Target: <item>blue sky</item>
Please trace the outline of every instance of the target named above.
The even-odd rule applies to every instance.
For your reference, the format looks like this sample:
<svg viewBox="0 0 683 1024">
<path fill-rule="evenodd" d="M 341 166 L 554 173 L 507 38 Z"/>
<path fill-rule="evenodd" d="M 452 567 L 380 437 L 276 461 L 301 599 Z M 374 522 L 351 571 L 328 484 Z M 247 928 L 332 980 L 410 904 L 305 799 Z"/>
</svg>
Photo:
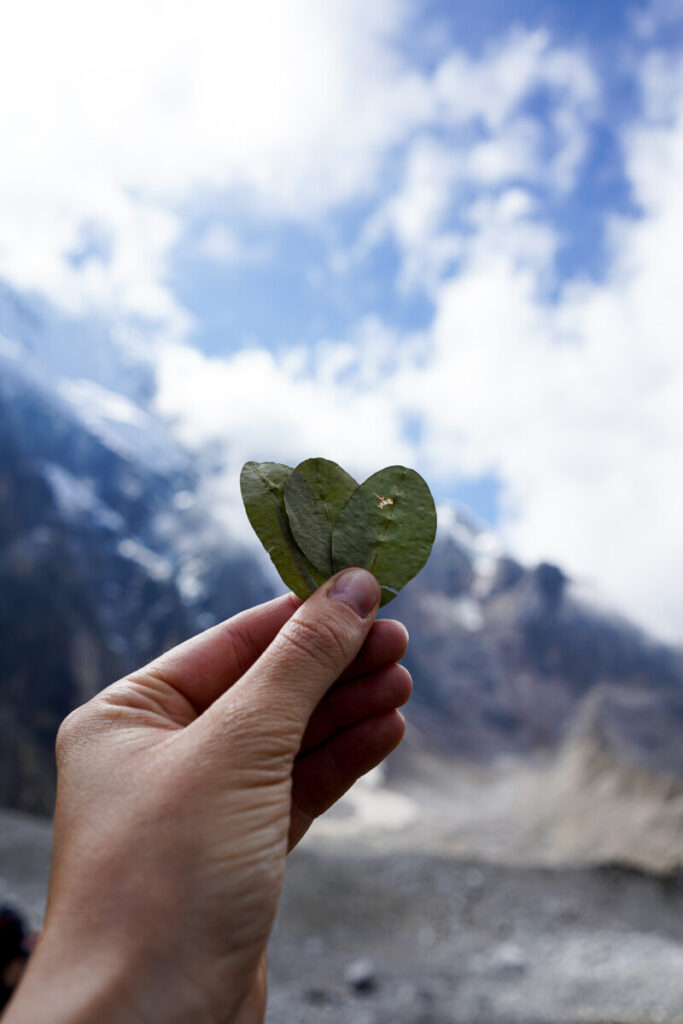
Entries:
<svg viewBox="0 0 683 1024">
<path fill-rule="evenodd" d="M 381 189 L 396 181 L 406 149 L 399 146 L 387 161 L 386 173 L 375 195 L 360 202 L 350 201 L 328 211 L 323 221 L 309 224 L 249 216 L 241 208 L 241 196 L 224 195 L 200 213 L 190 207 L 183 235 L 175 249 L 170 278 L 173 292 L 198 319 L 192 341 L 213 356 L 256 342 L 277 350 L 297 343 L 312 344 L 322 335 L 343 335 L 364 314 L 375 313 L 399 328 L 412 330 L 429 324 L 435 309 L 428 295 L 418 292 L 406 294 L 397 288 L 399 257 L 395 243 L 387 238 L 341 278 L 326 267 L 332 248 L 356 238 Z M 605 235 L 610 214 L 638 217 L 639 209 L 624 171 L 619 130 L 637 116 L 640 100 L 638 80 L 639 60 L 654 46 L 676 51 L 683 43 L 681 22 L 643 40 L 635 26 L 637 12 L 647 10 L 647 4 L 569 2 L 550 4 L 531 0 L 513 5 L 502 1 L 463 5 L 433 2 L 418 6 L 417 32 L 401 44 L 407 61 L 430 72 L 453 47 L 476 58 L 511 31 L 546 31 L 557 45 L 575 47 L 586 57 L 599 81 L 602 108 L 587 131 L 586 148 L 572 188 L 557 195 L 550 188 L 536 187 L 545 215 L 558 230 L 559 243 L 553 266 L 556 289 L 568 278 L 585 275 L 600 279 L 607 266 Z M 202 252 L 198 241 L 219 213 L 228 232 L 237 232 L 248 258 L 220 261 Z M 543 125 L 549 100 L 548 90 L 540 89 L 525 98 L 524 107 L 537 122 Z M 549 131 L 546 146 L 552 150 L 553 140 Z M 450 213 L 457 219 L 457 202 Z M 433 135 L 445 138 L 436 127 Z"/>
<path fill-rule="evenodd" d="M 399 258 L 394 244 L 388 239 L 342 279 L 324 270 L 331 245 L 355 238 L 373 203 L 347 203 L 330 211 L 323 224 L 304 225 L 243 217 L 237 202 L 228 195 L 203 215 L 189 216 L 186 232 L 173 255 L 172 290 L 199 321 L 193 340 L 208 354 L 218 354 L 255 341 L 276 349 L 303 342 L 310 345 L 322 335 L 344 335 L 361 316 L 372 311 L 398 327 L 412 329 L 428 325 L 435 309 L 426 294 L 402 294 L 396 287 Z M 599 80 L 604 106 L 590 129 L 585 153 L 573 187 L 559 196 L 546 189 L 539 190 L 545 211 L 562 236 L 555 261 L 556 287 L 569 277 L 583 275 L 599 278 L 606 268 L 605 229 L 610 213 L 638 217 L 638 208 L 624 173 L 618 130 L 636 116 L 640 100 L 637 78 L 639 60 L 653 45 L 653 37 L 642 40 L 635 28 L 637 11 L 647 11 L 647 4 L 630 4 L 617 0 L 593 5 L 577 0 L 557 4 L 528 0 L 511 5 L 503 0 L 486 0 L 477 4 L 427 3 L 417 6 L 417 31 L 401 44 L 408 62 L 431 72 L 452 47 L 476 57 L 484 55 L 493 42 L 513 30 L 546 30 L 557 44 L 579 48 L 588 58 Z M 226 222 L 252 250 L 253 258 L 224 265 L 197 252 L 197 239 L 223 203 Z M 681 24 L 656 33 L 656 46 L 675 50 L 683 44 Z M 524 102 L 532 117 L 543 123 L 548 91 L 540 90 Z M 401 162 L 400 148 L 388 166 L 387 179 L 394 177 Z"/>
<path fill-rule="evenodd" d="M 683 459 L 683 315 L 681 311 L 683 208 L 683 5 L 680 0 L 599 3 L 484 0 L 472 3 L 341 0 L 254 0 L 250 5 L 152 0 L 93 5 L 81 0 L 29 0 L 3 15 L 0 52 L 0 125 L 0 281 L 82 325 L 95 323 L 130 355 L 148 360 L 157 380 L 154 406 L 187 445 L 222 449 L 223 478 L 214 482 L 229 519 L 236 506 L 235 479 L 243 458 L 297 460 L 315 453 L 335 458 L 361 477 L 388 462 L 409 462 L 424 473 L 439 498 L 464 500 L 521 558 L 557 560 L 662 634 L 680 636 L 683 607 L 676 566 L 683 564 L 680 470 Z"/>
</svg>

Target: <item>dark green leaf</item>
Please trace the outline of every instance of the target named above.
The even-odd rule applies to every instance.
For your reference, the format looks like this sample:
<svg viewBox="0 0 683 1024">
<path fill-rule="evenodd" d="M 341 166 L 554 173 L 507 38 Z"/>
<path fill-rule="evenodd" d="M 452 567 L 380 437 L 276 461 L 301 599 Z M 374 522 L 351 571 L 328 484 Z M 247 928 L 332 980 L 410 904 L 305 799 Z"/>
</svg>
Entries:
<svg viewBox="0 0 683 1024">
<path fill-rule="evenodd" d="M 358 486 L 357 482 L 336 463 L 322 458 L 311 458 L 301 463 L 291 472 L 284 489 L 284 503 L 290 529 L 297 545 L 315 567 L 328 578 L 333 573 L 332 560 L 332 531 L 339 514 Z"/>
<path fill-rule="evenodd" d="M 340 514 L 333 531 L 332 545 L 334 572 L 356 564 L 374 573 L 382 589 L 382 605 L 391 601 L 402 587 L 420 571 L 430 554 L 436 532 L 436 512 L 432 496 L 426 483 L 415 471 L 403 466 L 391 466 L 374 474 L 354 492 Z"/>
<path fill-rule="evenodd" d="M 283 580 L 300 598 L 305 599 L 327 578 L 314 567 L 296 545 L 288 524 L 284 503 L 284 488 L 292 472 L 291 468 L 278 463 L 266 462 L 247 462 L 242 468 L 240 480 L 241 492 L 248 518 Z"/>
</svg>

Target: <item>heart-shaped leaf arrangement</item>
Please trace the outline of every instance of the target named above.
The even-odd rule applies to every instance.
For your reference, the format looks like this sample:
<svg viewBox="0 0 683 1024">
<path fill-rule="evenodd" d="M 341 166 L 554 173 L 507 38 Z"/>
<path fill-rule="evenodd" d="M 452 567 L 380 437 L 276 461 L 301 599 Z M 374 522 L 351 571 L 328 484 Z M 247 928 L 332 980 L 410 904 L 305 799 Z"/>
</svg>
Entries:
<svg viewBox="0 0 683 1024">
<path fill-rule="evenodd" d="M 380 583 L 383 605 L 392 600 L 403 586 L 421 570 L 430 554 L 436 530 L 436 510 L 429 488 L 420 475 L 407 467 L 391 466 L 377 472 L 360 485 L 336 463 L 322 458 L 312 458 L 301 463 L 294 469 L 278 463 L 247 462 L 242 469 L 240 482 L 243 500 L 249 520 L 287 586 L 304 600 L 335 572 L 355 565 L 371 570 Z"/>
</svg>

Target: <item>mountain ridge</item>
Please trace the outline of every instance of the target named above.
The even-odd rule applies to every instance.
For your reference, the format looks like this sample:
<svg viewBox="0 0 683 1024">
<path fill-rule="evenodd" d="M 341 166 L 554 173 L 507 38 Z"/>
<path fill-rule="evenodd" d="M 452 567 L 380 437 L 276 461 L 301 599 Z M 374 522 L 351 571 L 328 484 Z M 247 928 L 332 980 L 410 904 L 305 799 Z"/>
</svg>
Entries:
<svg viewBox="0 0 683 1024">
<path fill-rule="evenodd" d="M 119 370 L 113 341 L 103 363 L 115 370 L 82 377 L 80 366 L 69 360 L 67 374 L 55 377 L 56 357 L 42 361 L 40 344 L 0 340 L 0 804 L 41 813 L 50 812 L 54 789 L 53 739 L 59 722 L 75 704 L 180 640 L 277 592 L 274 574 L 262 555 L 243 545 L 200 499 L 205 479 L 202 461 L 189 454 L 151 410 L 148 366 L 142 362 L 138 384 L 129 351 L 122 350 Z M 683 724 L 683 653 L 647 636 L 641 629 L 593 601 L 555 565 L 524 566 L 505 551 L 494 533 L 459 506 L 442 506 L 435 550 L 426 567 L 386 612 L 405 621 L 412 638 L 406 661 L 416 683 L 408 714 L 414 747 L 484 766 L 502 757 L 525 758 L 556 751 L 571 740 L 591 693 L 603 694 L 600 713 L 590 726 L 593 736 L 602 722 L 602 744 L 638 770 L 683 777 L 676 739 Z M 400 780 L 409 771 L 410 757 L 401 747 L 389 765 L 388 780 Z M 0 295 L 0 332 L 5 326 Z"/>
</svg>

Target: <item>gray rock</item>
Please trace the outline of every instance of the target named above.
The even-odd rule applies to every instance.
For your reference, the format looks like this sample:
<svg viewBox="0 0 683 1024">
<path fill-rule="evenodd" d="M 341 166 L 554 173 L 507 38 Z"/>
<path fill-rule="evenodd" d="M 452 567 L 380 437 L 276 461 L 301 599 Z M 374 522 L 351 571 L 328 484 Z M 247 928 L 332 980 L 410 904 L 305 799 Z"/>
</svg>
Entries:
<svg viewBox="0 0 683 1024">
<path fill-rule="evenodd" d="M 472 867 L 467 870 L 465 874 L 465 884 L 468 891 L 474 895 L 480 893 L 484 886 L 484 877 L 483 873 L 480 869 Z"/>
<path fill-rule="evenodd" d="M 518 976 L 524 974 L 527 968 L 527 959 L 525 954 L 521 947 L 513 942 L 505 942 L 498 946 L 493 952 L 491 959 L 491 966 L 495 974 L 499 976 Z"/>
<path fill-rule="evenodd" d="M 348 987 L 357 993 L 362 994 L 370 994 L 377 990 L 377 977 L 375 965 L 372 960 L 365 958 L 360 958 L 353 961 L 347 965 L 344 971 L 344 980 Z"/>
</svg>

